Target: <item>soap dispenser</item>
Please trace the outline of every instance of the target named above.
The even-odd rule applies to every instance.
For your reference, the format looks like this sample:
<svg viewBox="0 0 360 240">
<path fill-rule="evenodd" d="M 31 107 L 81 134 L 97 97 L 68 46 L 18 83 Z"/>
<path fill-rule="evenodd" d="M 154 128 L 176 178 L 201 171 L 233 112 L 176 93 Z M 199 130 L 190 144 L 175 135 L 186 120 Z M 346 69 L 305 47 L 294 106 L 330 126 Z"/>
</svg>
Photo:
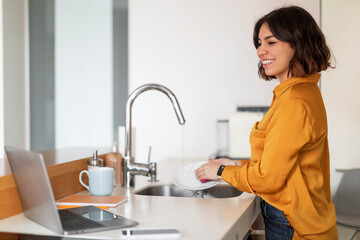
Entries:
<svg viewBox="0 0 360 240">
<path fill-rule="evenodd" d="M 106 155 L 105 162 L 105 166 L 111 167 L 114 168 L 115 176 L 115 184 L 117 185 L 121 185 L 122 183 L 122 164 L 123 158 L 121 154 L 119 153 L 117 145 L 117 142 L 114 142 L 112 149 L 112 152 Z"/>
<path fill-rule="evenodd" d="M 91 158 L 87 160 L 88 168 L 90 169 L 92 167 L 102 167 L 104 166 L 104 162 L 103 159 L 99 158 L 98 157 L 98 150 L 96 150 L 93 155 L 93 158 Z"/>
</svg>

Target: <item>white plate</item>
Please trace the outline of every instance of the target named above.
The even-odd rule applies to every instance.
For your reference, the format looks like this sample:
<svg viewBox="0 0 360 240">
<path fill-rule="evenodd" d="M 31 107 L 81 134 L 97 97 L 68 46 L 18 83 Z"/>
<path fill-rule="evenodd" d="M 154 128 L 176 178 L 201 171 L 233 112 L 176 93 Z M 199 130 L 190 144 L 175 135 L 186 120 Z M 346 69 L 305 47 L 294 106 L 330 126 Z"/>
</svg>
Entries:
<svg viewBox="0 0 360 240">
<path fill-rule="evenodd" d="M 174 184 L 179 187 L 183 189 L 190 190 L 202 190 L 210 188 L 220 183 L 222 181 L 210 181 L 203 183 L 195 177 L 195 170 L 204 164 L 208 162 L 207 161 L 203 161 L 201 162 L 196 162 L 188 164 L 177 171 L 173 179 Z"/>
</svg>

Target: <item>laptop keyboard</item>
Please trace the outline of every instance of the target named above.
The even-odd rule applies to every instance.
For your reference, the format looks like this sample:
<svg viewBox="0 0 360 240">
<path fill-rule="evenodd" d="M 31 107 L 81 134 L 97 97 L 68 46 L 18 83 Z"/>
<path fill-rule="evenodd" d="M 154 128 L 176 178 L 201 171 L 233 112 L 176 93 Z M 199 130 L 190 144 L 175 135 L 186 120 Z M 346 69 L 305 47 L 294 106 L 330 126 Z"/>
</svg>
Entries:
<svg viewBox="0 0 360 240">
<path fill-rule="evenodd" d="M 63 227 L 66 231 L 73 231 L 85 229 L 89 229 L 94 228 L 103 227 L 104 225 L 80 216 L 76 214 L 66 210 L 60 210 L 59 213 L 60 217 Z"/>
</svg>

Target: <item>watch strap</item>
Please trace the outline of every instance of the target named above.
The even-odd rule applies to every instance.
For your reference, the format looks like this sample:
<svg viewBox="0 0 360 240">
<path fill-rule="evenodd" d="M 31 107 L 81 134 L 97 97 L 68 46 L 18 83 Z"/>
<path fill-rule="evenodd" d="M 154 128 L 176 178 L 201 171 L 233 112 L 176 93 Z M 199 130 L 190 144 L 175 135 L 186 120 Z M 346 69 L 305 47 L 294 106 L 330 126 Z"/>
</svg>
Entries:
<svg viewBox="0 0 360 240">
<path fill-rule="evenodd" d="M 223 171 L 226 166 L 227 165 L 221 165 L 218 170 L 217 173 L 218 176 L 222 176 L 221 175 Z"/>
</svg>

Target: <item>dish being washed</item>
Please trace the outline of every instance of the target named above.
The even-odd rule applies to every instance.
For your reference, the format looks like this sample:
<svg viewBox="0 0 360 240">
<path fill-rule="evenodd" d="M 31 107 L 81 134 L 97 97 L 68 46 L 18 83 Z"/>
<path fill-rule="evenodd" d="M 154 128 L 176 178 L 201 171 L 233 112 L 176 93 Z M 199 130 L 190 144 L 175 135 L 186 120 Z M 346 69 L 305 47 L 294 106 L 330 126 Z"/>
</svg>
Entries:
<svg viewBox="0 0 360 240">
<path fill-rule="evenodd" d="M 202 190 L 210 188 L 220 183 L 222 181 L 209 181 L 203 182 L 197 179 L 195 175 L 195 170 L 204 164 L 208 162 L 206 161 L 202 161 L 200 162 L 194 162 L 186 165 L 178 170 L 175 175 L 173 179 L 173 183 L 177 186 L 183 189 L 196 191 L 197 190 Z"/>
</svg>

